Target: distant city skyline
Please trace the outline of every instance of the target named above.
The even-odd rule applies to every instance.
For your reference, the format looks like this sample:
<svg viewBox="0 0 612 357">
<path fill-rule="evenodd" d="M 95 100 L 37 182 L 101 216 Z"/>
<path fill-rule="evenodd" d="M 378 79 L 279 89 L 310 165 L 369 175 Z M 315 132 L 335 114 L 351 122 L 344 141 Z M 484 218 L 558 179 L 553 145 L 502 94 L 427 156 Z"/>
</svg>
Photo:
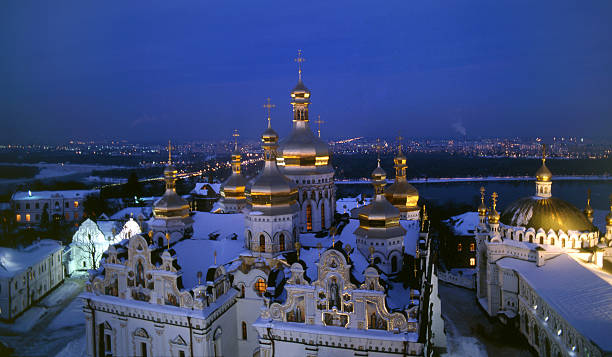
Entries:
<svg viewBox="0 0 612 357">
<path fill-rule="evenodd" d="M 87 140 L 126 140 L 136 142 L 215 140 L 230 138 L 233 129 L 238 127 L 245 138 L 255 139 L 267 125 L 263 105 L 268 95 L 276 106 L 272 114 L 272 126 L 285 138 L 291 127 L 290 91 L 297 83 L 297 67 L 294 61 L 298 48 L 304 51 L 304 82 L 312 92 L 311 119 L 321 116 L 323 138 L 341 138 L 357 136 L 418 137 L 595 136 L 609 137 L 612 130 L 612 72 L 608 69 L 612 59 L 609 16 L 612 4 L 603 0 L 578 4 L 566 1 L 536 3 L 471 1 L 458 3 L 436 2 L 419 3 L 401 2 L 343 4 L 336 2 L 319 5 L 296 3 L 245 3 L 241 4 L 190 2 L 122 3 L 118 5 L 78 2 L 41 4 L 14 2 L 4 4 L 0 17 L 0 48 L 3 53 L 0 74 L 4 80 L 0 90 L 0 144 L 23 143 L 62 143 L 75 138 Z"/>
</svg>

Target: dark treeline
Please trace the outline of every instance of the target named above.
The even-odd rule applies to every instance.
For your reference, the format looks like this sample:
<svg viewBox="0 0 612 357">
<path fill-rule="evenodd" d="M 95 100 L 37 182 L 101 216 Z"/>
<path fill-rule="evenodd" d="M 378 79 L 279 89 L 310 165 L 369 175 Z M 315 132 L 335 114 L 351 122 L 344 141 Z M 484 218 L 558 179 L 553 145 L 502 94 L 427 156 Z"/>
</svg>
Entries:
<svg viewBox="0 0 612 357">
<path fill-rule="evenodd" d="M 31 178 L 37 175 L 40 171 L 39 167 L 33 166 L 9 165 L 0 165 L 0 179 L 8 179 L 27 178 Z"/>
<path fill-rule="evenodd" d="M 406 155 L 408 167 L 407 172 L 408 178 L 465 177 L 510 176 L 533 176 L 541 164 L 541 160 L 535 159 L 486 158 L 440 153 L 411 153 Z M 545 162 L 554 175 L 607 175 L 612 174 L 612 159 L 550 159 Z M 336 171 L 336 177 L 340 179 L 346 179 L 369 178 L 372 171 L 376 166 L 376 155 L 360 154 L 351 155 L 339 154 L 333 154 L 332 163 Z M 394 178 L 393 155 L 381 156 L 381 165 L 387 172 L 389 178 Z"/>
</svg>

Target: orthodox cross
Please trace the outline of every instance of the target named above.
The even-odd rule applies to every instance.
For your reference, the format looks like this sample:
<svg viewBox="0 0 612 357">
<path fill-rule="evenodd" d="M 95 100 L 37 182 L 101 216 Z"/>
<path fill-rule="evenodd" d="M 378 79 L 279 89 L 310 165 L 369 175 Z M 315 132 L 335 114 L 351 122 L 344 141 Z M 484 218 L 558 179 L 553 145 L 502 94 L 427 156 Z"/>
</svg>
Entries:
<svg viewBox="0 0 612 357">
<path fill-rule="evenodd" d="M 198 271 L 197 274 L 198 281 L 198 285 L 201 285 L 201 280 L 203 273 L 202 275 L 202 271 Z"/>
<path fill-rule="evenodd" d="M 267 115 L 268 123 L 268 127 L 271 127 L 271 122 L 270 124 L 271 118 L 271 109 L 274 108 L 275 108 L 275 104 L 271 104 L 271 98 L 269 97 L 266 98 L 267 103 L 262 106 L 266 109 L 267 109 Z"/>
<path fill-rule="evenodd" d="M 481 198 L 481 202 L 483 206 L 484 204 L 485 194 L 485 190 L 484 186 L 481 186 L 480 190 Z"/>
<path fill-rule="evenodd" d="M 372 265 L 374 262 L 374 256 L 375 248 L 372 246 L 370 246 L 369 249 L 370 255 L 370 259 Z"/>
<path fill-rule="evenodd" d="M 165 238 L 166 236 L 167 244 L 167 248 L 169 251 L 169 247 L 170 237 L 169 233 L 166 233 Z"/>
<path fill-rule="evenodd" d="M 591 191 L 590 187 L 587 191 L 587 205 L 590 205 L 591 195 Z"/>
<path fill-rule="evenodd" d="M 402 146 L 402 140 L 403 138 L 400 134 L 397 138 L 398 142 L 398 150 L 401 154 Z"/>
<path fill-rule="evenodd" d="M 546 159 L 546 144 L 542 144 L 542 160 L 543 164 L 545 163 Z"/>
<path fill-rule="evenodd" d="M 375 147 L 377 152 L 377 156 L 378 166 L 380 166 L 380 153 L 381 147 L 380 142 L 380 138 L 377 138 L 376 141 L 376 145 Z"/>
<path fill-rule="evenodd" d="M 237 147 L 238 143 L 238 137 L 240 136 L 238 130 L 239 129 L 234 129 L 234 131 L 232 135 L 234 137 L 235 145 L 235 149 L 237 152 L 238 145 Z"/>
<path fill-rule="evenodd" d="M 320 115 L 318 115 L 318 120 L 315 121 L 316 124 L 317 122 L 318 128 L 318 136 L 320 139 L 321 135 L 320 137 L 321 132 L 320 127 L 321 129 L 321 124 L 326 123 L 320 119 Z"/>
<path fill-rule="evenodd" d="M 296 242 L 295 245 L 294 244 L 297 254 L 297 259 L 299 262 L 299 259 L 301 244 L 298 242 Z"/>
<path fill-rule="evenodd" d="M 496 209 L 496 205 L 498 197 L 498 194 L 495 192 L 493 192 L 491 198 L 492 196 L 492 200 L 493 204 L 492 202 L 493 211 L 497 210 Z"/>
<path fill-rule="evenodd" d="M 302 57 L 302 50 L 300 49 L 298 49 L 298 56 L 293 60 L 298 63 L 298 68 L 299 80 L 301 80 L 302 67 L 302 63 L 305 62 L 305 58 Z"/>
</svg>

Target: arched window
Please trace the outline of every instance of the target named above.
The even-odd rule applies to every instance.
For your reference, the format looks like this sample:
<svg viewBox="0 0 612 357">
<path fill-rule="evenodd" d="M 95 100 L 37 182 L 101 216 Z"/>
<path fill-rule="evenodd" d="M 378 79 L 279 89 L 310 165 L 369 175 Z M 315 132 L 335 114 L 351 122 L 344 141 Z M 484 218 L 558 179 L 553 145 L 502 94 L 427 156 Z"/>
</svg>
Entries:
<svg viewBox="0 0 612 357">
<path fill-rule="evenodd" d="M 326 224 L 325 219 L 325 207 L 324 203 L 321 203 L 321 229 L 324 229 Z"/>
<path fill-rule="evenodd" d="M 284 251 L 285 249 L 285 237 L 283 233 L 281 233 L 279 237 L 279 249 L 280 251 Z"/>
<path fill-rule="evenodd" d="M 242 338 L 243 340 L 247 340 L 247 325 L 245 321 L 242 321 L 241 325 L 242 331 Z"/>
<path fill-rule="evenodd" d="M 246 245 L 247 244 L 246 248 L 249 249 L 251 248 L 252 235 L 250 231 L 248 231 L 247 234 L 247 241 Z"/>
<path fill-rule="evenodd" d="M 259 238 L 259 251 L 261 252 L 265 252 L 266 248 L 265 236 L 262 233 Z"/>
<path fill-rule="evenodd" d="M 312 229 L 312 208 L 310 203 L 308 203 L 306 210 L 306 227 L 307 231 L 311 231 Z"/>
<path fill-rule="evenodd" d="M 380 264 L 381 262 L 381 261 L 380 257 L 376 257 L 374 260 L 374 264 Z"/>
<path fill-rule="evenodd" d="M 391 270 L 392 272 L 396 272 L 397 270 L 397 256 L 393 256 L 391 259 Z"/>
<path fill-rule="evenodd" d="M 267 287 L 265 282 L 264 279 L 260 278 L 258 278 L 255 283 L 254 285 L 254 289 L 258 296 L 262 296 L 265 292 Z"/>
</svg>

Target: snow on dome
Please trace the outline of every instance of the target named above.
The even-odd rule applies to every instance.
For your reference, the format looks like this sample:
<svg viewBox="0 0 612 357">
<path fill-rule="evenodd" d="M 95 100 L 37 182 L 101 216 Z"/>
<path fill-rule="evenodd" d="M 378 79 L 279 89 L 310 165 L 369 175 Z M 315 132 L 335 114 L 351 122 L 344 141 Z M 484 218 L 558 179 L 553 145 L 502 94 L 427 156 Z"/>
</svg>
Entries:
<svg viewBox="0 0 612 357">
<path fill-rule="evenodd" d="M 120 233 L 119 234 L 120 240 L 127 239 L 136 234 L 140 234 L 141 233 L 141 229 L 139 224 L 131 217 L 130 218 L 124 225 Z"/>
</svg>

